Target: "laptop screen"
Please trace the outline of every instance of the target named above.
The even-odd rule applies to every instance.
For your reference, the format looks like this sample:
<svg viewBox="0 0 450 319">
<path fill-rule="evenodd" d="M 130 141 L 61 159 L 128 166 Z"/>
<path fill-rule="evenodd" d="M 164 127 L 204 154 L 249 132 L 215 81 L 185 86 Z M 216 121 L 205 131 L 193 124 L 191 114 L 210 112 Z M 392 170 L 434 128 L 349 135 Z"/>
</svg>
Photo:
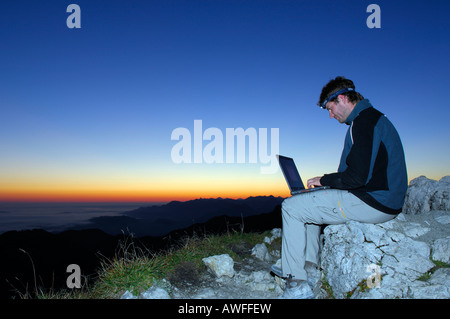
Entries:
<svg viewBox="0 0 450 319">
<path fill-rule="evenodd" d="M 278 157 L 280 165 L 281 168 L 289 186 L 292 192 L 294 190 L 305 189 L 304 185 L 301 179 L 297 169 L 294 162 L 292 158 L 287 157 L 279 155 Z"/>
</svg>

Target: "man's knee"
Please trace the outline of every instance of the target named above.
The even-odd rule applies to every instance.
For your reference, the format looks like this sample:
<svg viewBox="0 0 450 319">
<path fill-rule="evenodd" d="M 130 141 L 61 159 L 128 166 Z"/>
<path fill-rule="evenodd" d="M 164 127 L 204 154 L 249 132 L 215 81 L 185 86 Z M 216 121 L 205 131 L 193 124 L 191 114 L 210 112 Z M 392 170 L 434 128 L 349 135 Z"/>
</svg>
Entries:
<svg viewBox="0 0 450 319">
<path fill-rule="evenodd" d="M 300 210 L 304 207 L 310 206 L 309 201 L 309 194 L 298 194 L 300 195 L 296 195 L 286 198 L 282 203 L 282 209 L 285 210 L 289 211 L 294 210 Z"/>
<path fill-rule="evenodd" d="M 299 203 L 299 198 L 295 198 L 294 196 L 287 198 L 282 202 L 282 206 L 281 213 L 282 211 L 282 216 L 287 217 L 292 217 L 298 220 L 303 220 L 303 216 L 305 213 L 303 207 L 303 206 L 300 201 Z"/>
<path fill-rule="evenodd" d="M 282 210 L 282 214 L 284 214 L 284 213 L 289 211 L 292 206 L 291 201 L 292 203 L 292 197 L 287 197 L 289 198 L 284 199 L 281 205 Z"/>
</svg>

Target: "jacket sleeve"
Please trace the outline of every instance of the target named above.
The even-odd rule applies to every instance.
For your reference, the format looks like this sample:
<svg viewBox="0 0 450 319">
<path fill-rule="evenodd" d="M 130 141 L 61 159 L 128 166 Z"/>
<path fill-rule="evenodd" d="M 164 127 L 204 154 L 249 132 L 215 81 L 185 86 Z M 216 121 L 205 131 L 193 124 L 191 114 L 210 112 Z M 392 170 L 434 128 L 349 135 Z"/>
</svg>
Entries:
<svg viewBox="0 0 450 319">
<path fill-rule="evenodd" d="M 325 174 L 320 181 L 323 186 L 329 186 L 333 188 L 350 190 L 351 189 L 356 189 L 365 186 L 367 181 L 371 165 L 374 131 L 376 121 L 367 117 L 360 116 L 354 120 L 351 129 L 351 133 L 353 144 L 345 160 L 347 165 L 346 169 L 344 171 L 330 174 Z"/>
</svg>

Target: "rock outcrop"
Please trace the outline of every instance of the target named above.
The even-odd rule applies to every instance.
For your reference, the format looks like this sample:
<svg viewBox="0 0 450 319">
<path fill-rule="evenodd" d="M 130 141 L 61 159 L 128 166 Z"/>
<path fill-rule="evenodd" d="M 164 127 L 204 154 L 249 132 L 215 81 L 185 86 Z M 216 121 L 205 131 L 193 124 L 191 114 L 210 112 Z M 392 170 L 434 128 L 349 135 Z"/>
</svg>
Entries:
<svg viewBox="0 0 450 319">
<path fill-rule="evenodd" d="M 437 244 L 443 249 L 439 254 L 448 257 L 450 237 L 434 239 L 434 236 L 421 235 L 408 236 L 412 229 L 420 229 L 417 222 L 410 222 L 402 215 L 387 223 L 375 225 L 352 222 L 346 224 L 329 226 L 325 228 L 324 237 L 324 245 L 321 257 L 321 269 L 336 298 L 450 298 L 450 268 L 442 268 L 434 272 L 437 266 L 432 260 L 432 248 Z M 433 219 L 433 213 L 429 213 L 427 218 L 422 219 L 424 223 Z M 447 277 L 447 280 L 438 280 L 443 277 Z"/>
<path fill-rule="evenodd" d="M 450 211 L 450 176 L 445 176 L 438 181 L 426 178 L 425 176 L 421 176 L 414 179 L 410 182 L 405 199 L 405 203 L 403 209 L 403 214 L 419 214 L 428 212 L 433 210 Z"/>
<path fill-rule="evenodd" d="M 321 266 L 324 278 L 331 287 L 335 298 L 450 298 L 450 271 L 448 267 L 450 252 L 450 179 L 446 176 L 438 182 L 422 176 L 410 182 L 403 212 L 391 221 L 377 225 L 352 222 L 340 225 L 329 225 L 324 230 L 324 243 L 321 255 Z"/>
</svg>

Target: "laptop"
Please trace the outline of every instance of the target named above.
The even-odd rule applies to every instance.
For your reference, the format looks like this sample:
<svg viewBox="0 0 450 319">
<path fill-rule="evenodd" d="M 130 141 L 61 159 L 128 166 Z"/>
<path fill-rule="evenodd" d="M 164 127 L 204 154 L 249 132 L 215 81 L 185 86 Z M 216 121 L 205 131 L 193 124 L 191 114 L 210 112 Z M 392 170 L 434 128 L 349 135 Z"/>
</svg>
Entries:
<svg viewBox="0 0 450 319">
<path fill-rule="evenodd" d="M 330 188 L 329 186 L 325 186 L 310 188 L 306 189 L 303 183 L 295 164 L 292 158 L 279 155 L 277 155 L 280 167 L 282 171 L 290 190 L 292 196 L 293 195 L 317 191 Z"/>
</svg>

